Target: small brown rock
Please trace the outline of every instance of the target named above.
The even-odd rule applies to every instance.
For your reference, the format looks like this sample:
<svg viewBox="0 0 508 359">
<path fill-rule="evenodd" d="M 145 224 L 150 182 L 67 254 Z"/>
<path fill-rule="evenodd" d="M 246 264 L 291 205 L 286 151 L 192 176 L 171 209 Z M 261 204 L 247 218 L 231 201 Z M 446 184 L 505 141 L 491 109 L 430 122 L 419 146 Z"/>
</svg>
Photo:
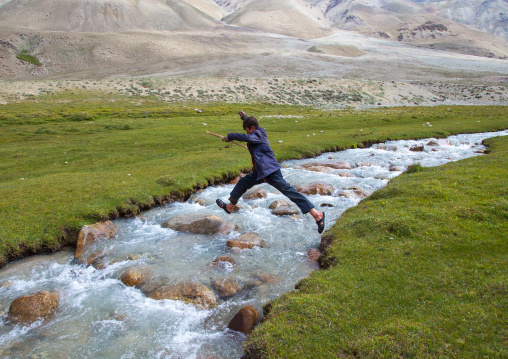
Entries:
<svg viewBox="0 0 508 359">
<path fill-rule="evenodd" d="M 316 172 L 320 172 L 325 173 L 329 172 L 333 170 L 333 168 L 327 166 L 319 165 L 316 165 L 312 166 L 306 167 L 306 170 Z"/>
<path fill-rule="evenodd" d="M 327 163 L 323 163 L 323 166 L 326 166 L 335 169 L 353 169 L 353 165 L 350 163 L 346 161 L 335 161 L 337 162 Z"/>
<path fill-rule="evenodd" d="M 397 166 L 394 165 L 390 166 L 389 171 L 396 172 L 403 172 L 404 170 L 401 166 Z"/>
<path fill-rule="evenodd" d="M 209 309 L 215 307 L 217 304 L 217 299 L 215 294 L 212 289 L 200 283 L 194 282 L 182 282 L 175 285 L 164 286 L 156 290 L 149 295 L 150 298 L 157 300 L 161 300 L 166 299 L 183 301 L 194 305 L 200 309 Z"/>
<path fill-rule="evenodd" d="M 410 147 L 410 151 L 417 152 L 423 152 L 424 150 L 424 146 L 423 144 L 421 145 L 414 145 Z"/>
<path fill-rule="evenodd" d="M 276 200 L 270 204 L 269 209 L 275 209 L 283 207 L 290 207 L 291 205 L 290 203 L 284 200 Z"/>
<path fill-rule="evenodd" d="M 121 275 L 120 279 L 126 286 L 139 288 L 140 287 L 147 282 L 150 276 L 150 269 L 142 267 L 144 268 L 129 268 Z"/>
<path fill-rule="evenodd" d="M 242 308 L 233 318 L 228 325 L 228 328 L 232 330 L 247 334 L 251 332 L 259 318 L 259 314 L 256 308 L 250 305 Z"/>
<path fill-rule="evenodd" d="M 311 261 L 318 261 L 321 256 L 321 252 L 317 249 L 316 248 L 312 248 L 307 251 L 307 258 Z"/>
<path fill-rule="evenodd" d="M 41 319 L 45 319 L 55 312 L 59 305 L 59 293 L 55 291 L 51 292 L 47 291 L 43 291 L 17 298 L 11 304 L 8 315 L 9 320 L 16 322 L 27 323 L 33 322 Z"/>
<path fill-rule="evenodd" d="M 221 261 L 223 263 L 227 263 L 226 262 L 231 264 L 234 265 L 236 264 L 233 258 L 229 256 L 219 256 L 211 262 L 215 265 L 220 265 Z"/>
<path fill-rule="evenodd" d="M 272 210 L 272 214 L 276 215 L 277 216 L 296 215 L 299 214 L 299 210 L 298 210 L 294 208 L 282 207 L 284 208 L 279 208 Z"/>
<path fill-rule="evenodd" d="M 219 298 L 223 299 L 227 299 L 232 297 L 238 293 L 243 290 L 244 286 L 237 280 L 233 278 L 224 278 L 220 279 L 212 279 L 212 287 L 218 292 Z"/>
<path fill-rule="evenodd" d="M 342 172 L 338 174 L 340 177 L 357 177 L 354 174 L 346 172 Z"/>
<path fill-rule="evenodd" d="M 256 234 L 251 232 L 249 232 L 238 237 L 234 239 L 227 241 L 227 247 L 232 248 L 247 249 L 251 249 L 256 246 L 261 247 L 265 247 L 265 241 Z"/>
<path fill-rule="evenodd" d="M 373 193 L 369 191 L 355 186 L 350 188 L 349 188 L 340 193 L 339 196 L 354 199 L 364 198 L 367 197 Z"/>
<path fill-rule="evenodd" d="M 261 188 L 256 188 L 258 189 L 253 189 L 245 193 L 242 197 L 243 199 L 247 200 L 260 199 L 268 197 L 267 196 L 267 191 Z"/>
<path fill-rule="evenodd" d="M 301 185 L 297 187 L 296 188 L 297 191 L 304 194 L 311 195 L 330 195 L 333 193 L 334 189 L 333 185 L 322 183 L 310 183 L 312 184 Z"/>
<path fill-rule="evenodd" d="M 160 225 L 164 228 L 170 228 L 177 231 L 208 235 L 213 234 L 228 234 L 238 229 L 237 226 L 231 223 L 226 221 L 220 217 L 214 215 L 210 215 L 199 219 L 190 220 L 184 216 L 174 217 Z"/>
</svg>

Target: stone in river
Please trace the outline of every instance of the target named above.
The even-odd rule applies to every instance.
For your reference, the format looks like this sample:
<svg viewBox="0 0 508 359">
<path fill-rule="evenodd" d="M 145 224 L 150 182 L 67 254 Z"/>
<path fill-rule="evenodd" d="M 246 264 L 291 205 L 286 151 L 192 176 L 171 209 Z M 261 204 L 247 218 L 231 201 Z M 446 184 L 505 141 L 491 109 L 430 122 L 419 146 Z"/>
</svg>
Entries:
<svg viewBox="0 0 508 359">
<path fill-rule="evenodd" d="M 55 312 L 59 305 L 59 293 L 55 291 L 50 292 L 48 291 L 42 291 L 29 295 L 20 297 L 14 300 L 11 304 L 8 315 L 8 320 L 15 322 L 28 323 L 47 318 L 48 317 Z"/>
<path fill-rule="evenodd" d="M 314 165 L 312 166 L 306 167 L 306 170 L 316 172 L 320 172 L 325 173 L 329 172 L 333 170 L 333 168 L 327 166 L 321 165 Z"/>
<path fill-rule="evenodd" d="M 340 193 L 339 196 L 354 199 L 364 198 L 369 196 L 373 193 L 372 192 L 355 186 L 347 189 Z"/>
<path fill-rule="evenodd" d="M 297 191 L 303 194 L 312 195 L 332 195 L 334 189 L 333 185 L 322 183 L 310 183 L 312 184 L 301 185 L 296 187 Z"/>
<path fill-rule="evenodd" d="M 197 219 L 190 219 L 185 216 L 174 217 L 167 221 L 161 224 L 161 227 L 166 228 L 170 228 L 176 231 L 187 232 L 206 235 L 217 234 L 228 234 L 238 229 L 237 226 L 215 215 L 210 215 Z"/>
<path fill-rule="evenodd" d="M 217 304 L 217 297 L 212 289 L 198 282 L 182 282 L 175 285 L 164 286 L 156 290 L 149 295 L 149 298 L 157 300 L 162 300 L 166 299 L 182 301 L 195 305 L 199 309 L 207 309 L 214 308 Z"/>
<path fill-rule="evenodd" d="M 219 298 L 223 299 L 227 299 L 232 297 L 244 289 L 244 285 L 236 279 L 232 278 L 217 278 L 212 280 L 212 287 L 218 292 Z"/>
<path fill-rule="evenodd" d="M 326 166 L 335 169 L 353 169 L 353 165 L 350 163 L 346 161 L 335 161 L 337 162 L 328 163 L 324 163 L 321 165 Z"/>
<path fill-rule="evenodd" d="M 148 267 L 135 267 L 134 268 L 130 268 L 123 272 L 120 279 L 126 286 L 139 288 L 144 284 L 150 279 L 151 271 Z"/>
<path fill-rule="evenodd" d="M 227 241 L 227 247 L 232 248 L 247 249 L 251 249 L 256 246 L 261 247 L 265 247 L 265 241 L 255 233 L 250 232 L 242 235 L 234 239 Z"/>
<path fill-rule="evenodd" d="M 214 265 L 219 265 L 222 263 L 231 263 L 229 264 L 234 265 L 236 264 L 233 258 L 229 256 L 219 256 L 213 260 L 212 263 Z"/>
<path fill-rule="evenodd" d="M 270 204 L 269 209 L 275 209 L 283 207 L 290 207 L 291 205 L 290 203 L 284 200 L 276 200 Z"/>
<path fill-rule="evenodd" d="M 250 333 L 259 319 L 259 314 L 256 308 L 249 305 L 242 308 L 232 319 L 228 325 L 228 328 L 231 330 L 240 332 L 246 334 Z"/>
<path fill-rule="evenodd" d="M 99 239 L 105 239 L 110 238 L 114 236 L 116 232 L 116 225 L 110 221 L 104 221 L 106 222 L 101 222 L 91 225 L 84 225 L 79 233 L 77 242 L 76 246 L 75 257 L 76 259 L 80 258 L 83 252 L 85 245 L 93 242 Z"/>
<path fill-rule="evenodd" d="M 422 144 L 420 145 L 414 145 L 410 147 L 410 151 L 417 152 L 423 152 L 424 150 L 424 145 Z"/>
<path fill-rule="evenodd" d="M 267 191 L 261 188 L 257 188 L 259 189 L 254 189 L 250 190 L 243 195 L 242 198 L 246 200 L 261 199 L 266 198 L 267 196 Z"/>
<path fill-rule="evenodd" d="M 295 215 L 299 214 L 299 210 L 294 208 L 284 207 L 283 208 L 279 208 L 272 210 L 272 214 L 279 216 L 294 215 Z"/>
</svg>

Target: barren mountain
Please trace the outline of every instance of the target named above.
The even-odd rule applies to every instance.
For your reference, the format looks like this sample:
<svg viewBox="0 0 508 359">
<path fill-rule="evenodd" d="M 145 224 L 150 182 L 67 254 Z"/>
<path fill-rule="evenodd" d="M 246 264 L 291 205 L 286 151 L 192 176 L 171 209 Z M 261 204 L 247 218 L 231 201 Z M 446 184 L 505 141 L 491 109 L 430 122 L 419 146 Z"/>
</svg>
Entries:
<svg viewBox="0 0 508 359">
<path fill-rule="evenodd" d="M 190 1 L 178 0 L 167 1 L 163 0 L 111 0 L 107 1 L 89 0 L 9 0 L 0 9 L 0 23 L 2 27 L 11 28 L 23 28 L 32 30 L 51 31 L 96 32 L 111 32 L 145 30 L 168 31 L 175 30 L 208 29 L 218 25 L 212 17 L 220 11 L 210 0 L 194 0 Z M 205 14 L 202 10 L 210 10 L 210 15 Z"/>
<path fill-rule="evenodd" d="M 317 8 L 340 29 L 349 30 L 370 36 L 375 36 L 407 43 L 414 45 L 478 56 L 508 58 L 508 48 L 504 40 L 475 28 L 461 24 L 441 16 L 439 11 L 433 8 L 423 7 L 415 2 L 400 0 L 393 1 L 381 0 L 315 0 L 311 3 Z M 449 3 L 462 4 L 463 2 L 454 1 Z"/>
<path fill-rule="evenodd" d="M 444 17 L 453 21 L 469 25 L 508 40 L 508 1 L 504 0 L 465 0 L 459 1 L 443 0 L 410 0 L 420 4 L 425 5 L 428 10 L 432 9 Z"/>
<path fill-rule="evenodd" d="M 244 3 L 241 7 L 239 2 L 232 8 L 239 7 L 241 8 L 224 18 L 224 22 L 235 25 L 289 36 L 308 39 L 326 36 L 331 33 L 330 24 L 318 11 L 316 11 L 302 0 L 253 0 Z"/>
<path fill-rule="evenodd" d="M 419 4 L 405 0 L 390 1 L 376 0 L 123 0 L 0 0 L 0 80 L 29 79 L 74 79 L 145 76 L 226 77 L 312 77 L 360 80 L 399 81 L 469 80 L 502 79 L 508 75 L 506 60 L 508 46 L 504 40 L 443 17 L 428 4 Z"/>
</svg>

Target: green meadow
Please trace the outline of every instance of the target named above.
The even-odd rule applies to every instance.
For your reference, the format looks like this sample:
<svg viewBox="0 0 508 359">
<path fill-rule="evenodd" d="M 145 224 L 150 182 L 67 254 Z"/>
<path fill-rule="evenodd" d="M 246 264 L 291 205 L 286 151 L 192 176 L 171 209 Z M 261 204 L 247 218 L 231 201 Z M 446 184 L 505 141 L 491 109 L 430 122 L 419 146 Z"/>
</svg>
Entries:
<svg viewBox="0 0 508 359">
<path fill-rule="evenodd" d="M 243 131 L 237 113 L 240 109 L 258 117 L 268 132 L 278 160 L 313 156 L 324 151 L 344 149 L 389 139 L 428 137 L 441 137 L 460 132 L 480 132 L 506 128 L 506 109 L 502 107 L 420 107 L 384 108 L 362 111 L 350 110 L 328 111 L 308 107 L 280 106 L 265 104 L 168 104 L 155 98 L 107 95 L 103 93 L 77 92 L 42 96 L 0 107 L 0 257 L 3 262 L 31 253 L 56 250 L 63 245 L 76 242 L 76 234 L 83 225 L 109 218 L 138 214 L 141 210 L 178 198 L 185 198 L 196 189 L 234 176 L 250 167 L 250 155 L 240 147 L 228 147 L 217 138 L 206 134 L 206 130 L 221 134 Z"/>
</svg>

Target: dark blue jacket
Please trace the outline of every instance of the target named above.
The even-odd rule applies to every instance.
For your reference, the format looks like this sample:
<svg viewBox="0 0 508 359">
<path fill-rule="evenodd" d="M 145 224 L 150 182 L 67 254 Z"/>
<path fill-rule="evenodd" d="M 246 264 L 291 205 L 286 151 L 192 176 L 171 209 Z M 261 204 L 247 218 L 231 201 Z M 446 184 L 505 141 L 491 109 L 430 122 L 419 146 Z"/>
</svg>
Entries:
<svg viewBox="0 0 508 359">
<path fill-rule="evenodd" d="M 240 133 L 229 133 L 227 137 L 229 141 L 233 140 L 246 142 L 253 161 L 254 169 L 257 173 L 257 179 L 260 180 L 273 173 L 281 168 L 277 160 L 275 159 L 273 151 L 270 146 L 267 136 L 266 129 L 259 127 L 249 135 Z"/>
</svg>

